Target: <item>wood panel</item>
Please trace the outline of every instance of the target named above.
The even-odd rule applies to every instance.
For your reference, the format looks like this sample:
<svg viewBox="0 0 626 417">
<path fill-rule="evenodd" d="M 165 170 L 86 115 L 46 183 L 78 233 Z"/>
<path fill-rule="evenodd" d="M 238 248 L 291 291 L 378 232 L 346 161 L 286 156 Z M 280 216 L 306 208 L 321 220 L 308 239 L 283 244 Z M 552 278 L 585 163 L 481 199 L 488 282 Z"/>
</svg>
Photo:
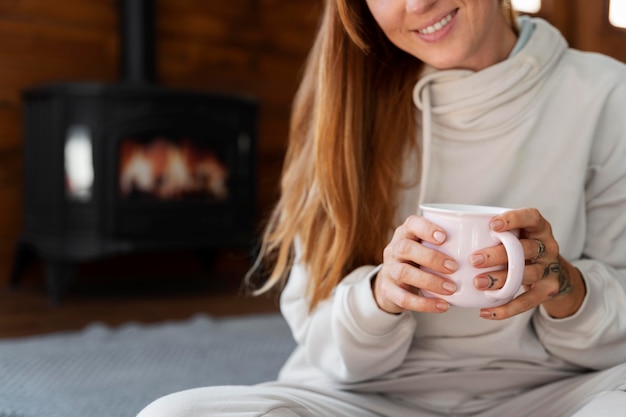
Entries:
<svg viewBox="0 0 626 417">
<path fill-rule="evenodd" d="M 573 43 L 578 48 L 583 50 L 599 52 L 613 57 L 621 61 L 626 63 L 626 29 L 614 27 L 609 21 L 608 17 L 609 13 L 609 0 L 597 0 L 592 2 L 584 0 L 574 0 L 576 12 L 575 28 L 572 32 Z"/>
<path fill-rule="evenodd" d="M 561 31 L 562 34 L 571 42 L 570 36 L 571 24 L 573 18 L 575 14 L 575 10 L 570 7 L 569 0 L 541 0 L 541 9 L 537 15 L 538 16 L 545 19 Z"/>
<path fill-rule="evenodd" d="M 597 0 L 593 1 L 583 0 L 542 0 L 541 11 L 536 15 L 549 21 L 561 31 L 571 47 L 582 50 L 602 53 L 626 63 L 626 29 L 614 27 L 610 23 L 608 17 L 610 0 Z"/>
</svg>

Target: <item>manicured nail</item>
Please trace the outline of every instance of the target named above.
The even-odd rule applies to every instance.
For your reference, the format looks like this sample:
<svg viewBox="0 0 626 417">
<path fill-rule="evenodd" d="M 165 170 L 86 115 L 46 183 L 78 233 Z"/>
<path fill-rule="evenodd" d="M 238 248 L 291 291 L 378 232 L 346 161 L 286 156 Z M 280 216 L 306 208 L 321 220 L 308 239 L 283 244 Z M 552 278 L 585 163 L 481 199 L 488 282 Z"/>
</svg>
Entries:
<svg viewBox="0 0 626 417">
<path fill-rule="evenodd" d="M 479 289 L 484 289 L 489 288 L 490 284 L 491 286 L 491 281 L 488 277 L 484 276 L 479 276 L 475 278 L 475 287 Z"/>
<path fill-rule="evenodd" d="M 494 318 L 496 314 L 488 310 L 481 310 L 480 312 L 480 316 L 483 318 Z"/>
<path fill-rule="evenodd" d="M 434 239 L 439 243 L 442 243 L 445 239 L 445 235 L 443 232 L 439 231 L 435 231 L 433 235 Z"/>
<path fill-rule="evenodd" d="M 484 255 L 479 253 L 480 254 L 472 254 L 470 257 L 470 261 L 472 265 L 476 266 L 481 264 L 485 261 L 485 257 Z"/>
<path fill-rule="evenodd" d="M 444 267 L 451 271 L 456 271 L 458 267 L 456 262 L 452 260 L 448 259 L 444 261 Z"/>
<path fill-rule="evenodd" d="M 447 291 L 451 293 L 453 293 L 456 291 L 457 287 L 454 283 L 449 281 L 445 281 L 442 285 L 443 288 Z"/>
<path fill-rule="evenodd" d="M 439 311 L 443 311 L 444 312 L 449 310 L 449 305 L 447 302 L 443 301 L 438 301 L 436 305 L 436 307 Z"/>
<path fill-rule="evenodd" d="M 492 221 L 490 225 L 492 230 L 497 231 L 502 229 L 505 225 L 504 221 L 500 220 L 501 219 L 497 219 L 493 221 Z"/>
</svg>

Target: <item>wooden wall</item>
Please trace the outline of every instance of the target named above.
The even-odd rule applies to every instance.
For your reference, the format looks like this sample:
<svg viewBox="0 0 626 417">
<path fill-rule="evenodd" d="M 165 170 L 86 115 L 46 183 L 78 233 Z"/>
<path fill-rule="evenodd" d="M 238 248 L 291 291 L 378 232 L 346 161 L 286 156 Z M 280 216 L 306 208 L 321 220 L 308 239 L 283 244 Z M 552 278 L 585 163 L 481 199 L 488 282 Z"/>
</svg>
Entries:
<svg viewBox="0 0 626 417">
<path fill-rule="evenodd" d="M 250 94 L 260 101 L 258 185 L 260 210 L 266 209 L 274 199 L 284 151 L 291 100 L 298 82 L 298 76 L 316 30 L 321 1 L 249 0 L 156 0 L 157 82 L 167 87 L 204 91 L 220 91 Z M 0 0 L 0 285 L 7 281 L 11 267 L 15 242 L 21 227 L 22 104 L 21 93 L 24 88 L 41 83 L 67 81 L 117 82 L 119 78 L 117 0 Z"/>
<path fill-rule="evenodd" d="M 599 52 L 613 57 L 626 63 L 626 29 L 613 27 L 609 22 L 608 15 L 610 0 L 542 0 L 542 9 L 538 15 L 554 24 L 564 35 L 571 47 L 582 50 Z"/>
</svg>

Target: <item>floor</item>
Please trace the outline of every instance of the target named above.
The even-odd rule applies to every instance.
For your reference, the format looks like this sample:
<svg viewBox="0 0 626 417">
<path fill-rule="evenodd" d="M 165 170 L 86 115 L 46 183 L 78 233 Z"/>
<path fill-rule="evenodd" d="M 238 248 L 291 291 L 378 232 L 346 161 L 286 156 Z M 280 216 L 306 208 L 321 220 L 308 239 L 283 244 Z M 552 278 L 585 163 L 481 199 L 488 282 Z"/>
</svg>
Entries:
<svg viewBox="0 0 626 417">
<path fill-rule="evenodd" d="M 53 304 L 47 290 L 40 262 L 36 262 L 24 273 L 15 289 L 0 282 L 0 338 L 19 337 L 52 332 L 78 330 L 92 322 L 102 322 L 112 326 L 131 321 L 150 323 L 169 320 L 180 320 L 202 313 L 218 316 L 278 312 L 277 294 L 257 296 L 248 295 L 242 288 L 242 281 L 250 263 L 245 255 L 229 252 L 221 254 L 209 268 L 194 254 L 146 254 L 94 262 L 81 265 L 76 277 L 57 303 Z"/>
</svg>

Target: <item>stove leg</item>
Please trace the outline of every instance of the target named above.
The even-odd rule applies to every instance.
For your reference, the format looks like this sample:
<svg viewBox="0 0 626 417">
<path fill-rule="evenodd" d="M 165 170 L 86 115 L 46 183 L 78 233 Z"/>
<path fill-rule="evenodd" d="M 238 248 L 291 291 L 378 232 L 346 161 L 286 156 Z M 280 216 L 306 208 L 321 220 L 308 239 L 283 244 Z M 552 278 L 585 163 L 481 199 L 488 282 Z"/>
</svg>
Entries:
<svg viewBox="0 0 626 417">
<path fill-rule="evenodd" d="M 14 260 L 9 281 L 9 285 L 12 290 L 16 288 L 26 268 L 31 264 L 35 257 L 35 249 L 30 245 L 22 241 L 17 243 L 15 251 Z"/>
<path fill-rule="evenodd" d="M 53 305 L 58 305 L 61 297 L 67 289 L 72 281 L 76 270 L 76 266 L 73 262 L 57 260 L 46 260 L 45 266 L 46 270 L 46 283 L 48 288 L 50 299 L 50 303 Z"/>
</svg>

